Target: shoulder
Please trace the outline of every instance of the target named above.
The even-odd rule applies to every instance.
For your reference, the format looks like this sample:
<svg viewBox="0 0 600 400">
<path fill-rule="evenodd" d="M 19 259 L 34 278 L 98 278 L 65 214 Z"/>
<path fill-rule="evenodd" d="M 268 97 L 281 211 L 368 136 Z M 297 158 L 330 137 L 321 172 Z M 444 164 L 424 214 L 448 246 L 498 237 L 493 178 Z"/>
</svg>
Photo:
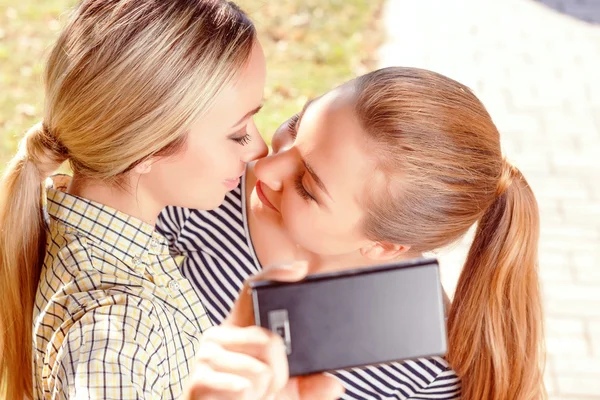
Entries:
<svg viewBox="0 0 600 400">
<path fill-rule="evenodd" d="M 444 358 L 438 357 L 424 358 L 407 363 L 412 370 L 412 373 L 417 375 L 425 384 L 415 395 L 419 398 L 424 395 L 433 396 L 437 399 L 443 399 L 448 400 L 460 398 L 460 380 L 456 373 Z"/>
<path fill-rule="evenodd" d="M 44 272 L 48 274 L 51 279 L 45 283 L 56 281 L 65 284 L 70 283 L 74 280 L 86 280 L 90 284 L 85 286 L 86 290 L 95 289 L 92 276 L 101 276 L 106 273 L 126 278 L 125 282 L 130 279 L 137 282 L 138 278 L 125 263 L 105 244 L 83 232 L 66 225 L 58 221 L 51 221 L 44 262 Z"/>
<path fill-rule="evenodd" d="M 51 284 L 54 279 L 61 282 L 68 282 L 75 278 L 79 271 L 90 271 L 95 269 L 92 254 L 90 241 L 84 234 L 58 221 L 53 220 L 50 224 L 47 239 L 47 243 L 44 264 L 44 269 L 50 274 L 52 279 L 46 282 Z"/>
</svg>

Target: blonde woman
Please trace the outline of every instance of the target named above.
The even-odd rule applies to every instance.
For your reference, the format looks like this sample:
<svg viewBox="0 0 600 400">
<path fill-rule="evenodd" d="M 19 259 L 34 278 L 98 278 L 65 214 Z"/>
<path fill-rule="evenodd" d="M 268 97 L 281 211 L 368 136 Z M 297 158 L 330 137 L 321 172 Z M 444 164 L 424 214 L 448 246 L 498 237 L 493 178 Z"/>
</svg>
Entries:
<svg viewBox="0 0 600 400">
<path fill-rule="evenodd" d="M 294 398 L 309 394 L 322 399 L 337 398 L 339 390 L 334 381 L 318 376 L 312 380 L 287 382 L 286 357 L 280 339 L 260 329 L 237 327 L 235 317 L 221 327 L 212 328 L 201 343 L 202 334 L 210 325 L 200 300 L 169 254 L 164 238 L 153 230 L 157 214 L 168 204 L 205 209 L 219 206 L 227 192 L 237 187 L 246 163 L 267 152 L 252 120 L 261 105 L 265 74 L 264 56 L 252 24 L 238 6 L 222 0 L 84 0 L 76 9 L 51 52 L 45 71 L 45 105 L 43 121 L 28 132 L 0 182 L 0 399 L 45 399 L 86 398 L 103 399 L 244 398 L 259 399 L 276 395 Z M 75 174 L 66 192 L 42 188 L 44 179 L 67 159 Z M 275 278 L 298 279 L 303 274 L 285 272 L 274 270 Z"/>
</svg>

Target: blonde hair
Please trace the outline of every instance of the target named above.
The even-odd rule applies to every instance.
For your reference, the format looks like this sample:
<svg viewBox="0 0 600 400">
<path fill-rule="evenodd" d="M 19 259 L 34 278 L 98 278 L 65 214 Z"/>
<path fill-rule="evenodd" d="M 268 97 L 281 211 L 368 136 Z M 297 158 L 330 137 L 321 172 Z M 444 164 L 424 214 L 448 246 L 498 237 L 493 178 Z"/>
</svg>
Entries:
<svg viewBox="0 0 600 400">
<path fill-rule="evenodd" d="M 461 379 L 461 398 L 467 400 L 538 399 L 546 396 L 542 378 L 544 362 L 542 315 L 537 266 L 537 249 L 539 233 L 539 218 L 536 200 L 523 175 L 502 157 L 499 134 L 484 106 L 467 87 L 444 76 L 425 70 L 410 68 L 387 68 L 362 76 L 355 81 L 357 115 L 373 146 L 379 167 L 388 177 L 383 189 L 372 193 L 368 201 L 364 230 L 372 240 L 411 245 L 414 252 L 427 252 L 449 245 L 462 237 L 473 224 L 478 223 L 475 238 L 460 276 L 448 319 L 449 347 L 447 359 Z"/>
<path fill-rule="evenodd" d="M 226 84 L 230 83 L 247 62 L 256 38 L 255 26 L 234 3 L 220 0 L 177 0 L 163 1 L 141 0 L 85 0 L 80 3 L 52 49 L 45 71 L 45 105 L 43 122 L 32 128 L 21 142 L 19 151 L 9 164 L 0 183 L 0 278 L 3 287 L 0 294 L 0 398 L 14 399 L 32 396 L 32 320 L 34 300 L 46 243 L 42 205 L 43 192 L 42 181 L 67 159 L 74 172 L 87 178 L 108 181 L 114 180 L 149 156 L 172 154 L 184 146 L 188 127 L 211 106 L 213 100 Z"/>
</svg>

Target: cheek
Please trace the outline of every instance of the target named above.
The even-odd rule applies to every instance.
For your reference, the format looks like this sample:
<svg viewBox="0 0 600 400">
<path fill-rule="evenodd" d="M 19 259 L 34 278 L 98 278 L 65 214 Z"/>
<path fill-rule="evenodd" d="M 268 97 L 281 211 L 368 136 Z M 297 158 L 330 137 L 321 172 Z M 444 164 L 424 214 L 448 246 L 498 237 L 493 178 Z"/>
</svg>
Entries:
<svg viewBox="0 0 600 400">
<path fill-rule="evenodd" d="M 299 199 L 282 203 L 282 214 L 284 227 L 294 242 L 303 248 L 316 254 L 323 255 L 332 255 L 349 253 L 357 249 L 357 241 L 353 234 L 354 230 L 352 226 L 347 221 L 341 220 L 334 215 L 318 209 L 309 203 L 304 203 L 303 199 Z"/>
<path fill-rule="evenodd" d="M 320 219 L 308 204 L 303 204 L 301 199 L 296 201 L 282 202 L 281 210 L 284 227 L 294 242 L 307 250 L 314 251 L 316 243 L 314 239 L 315 235 L 315 231 L 320 231 L 319 226 L 323 223 Z"/>
<path fill-rule="evenodd" d="M 193 143 L 187 150 L 179 167 L 182 175 L 188 177 L 190 181 L 195 182 L 204 181 L 204 184 L 209 185 L 221 184 L 224 179 L 235 178 L 240 169 L 240 156 L 237 144 L 223 140 L 209 143 L 201 142 Z"/>
<path fill-rule="evenodd" d="M 227 178 L 236 174 L 239 168 L 239 163 L 236 163 L 234 158 L 223 149 L 219 151 L 207 151 L 207 147 L 191 145 L 181 153 L 170 158 L 163 160 L 155 166 L 156 170 L 152 171 L 152 189 L 157 197 L 167 204 L 192 208 L 211 209 L 219 206 L 227 190 L 223 182 Z"/>
</svg>

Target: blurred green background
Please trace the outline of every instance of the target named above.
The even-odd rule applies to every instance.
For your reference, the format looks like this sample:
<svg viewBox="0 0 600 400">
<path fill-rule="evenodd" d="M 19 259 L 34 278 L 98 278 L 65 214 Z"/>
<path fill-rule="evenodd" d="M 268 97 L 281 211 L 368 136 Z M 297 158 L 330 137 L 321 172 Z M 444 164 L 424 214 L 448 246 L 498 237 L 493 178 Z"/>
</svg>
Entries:
<svg viewBox="0 0 600 400">
<path fill-rule="evenodd" d="M 265 107 L 257 117 L 257 124 L 267 141 L 278 125 L 300 109 L 306 100 L 322 93 L 342 82 L 375 67 L 375 54 L 381 39 L 377 26 L 382 0 L 241 0 L 237 1 L 255 22 L 267 56 L 268 78 L 265 93 Z M 0 173 L 14 152 L 19 139 L 29 127 L 41 119 L 43 100 L 42 72 L 45 59 L 69 11 L 77 2 L 73 0 L 0 0 Z"/>
</svg>

